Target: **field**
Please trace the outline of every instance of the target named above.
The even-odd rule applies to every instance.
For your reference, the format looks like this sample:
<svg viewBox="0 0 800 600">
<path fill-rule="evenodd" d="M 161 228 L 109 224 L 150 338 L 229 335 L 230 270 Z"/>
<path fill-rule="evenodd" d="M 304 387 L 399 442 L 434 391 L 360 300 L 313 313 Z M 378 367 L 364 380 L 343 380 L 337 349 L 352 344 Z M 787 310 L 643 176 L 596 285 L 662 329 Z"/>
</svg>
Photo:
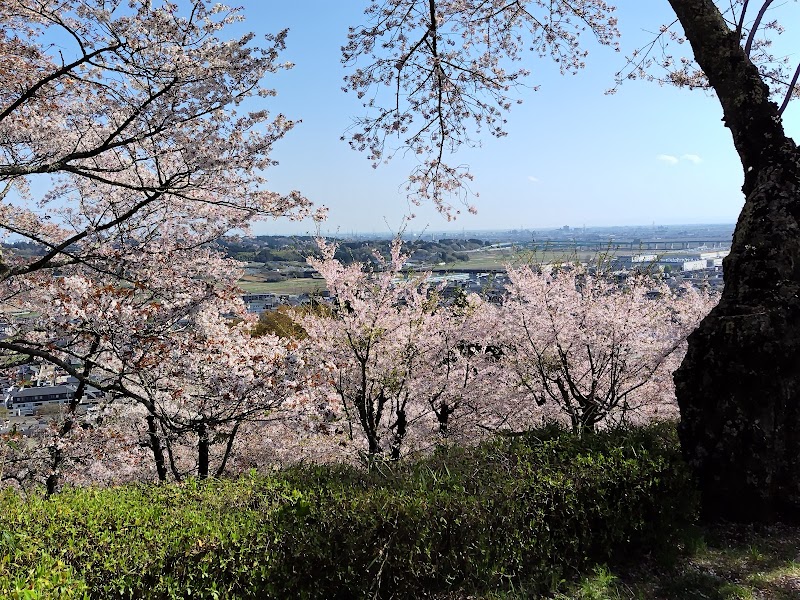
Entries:
<svg viewBox="0 0 800 600">
<path fill-rule="evenodd" d="M 596 259 L 603 254 L 593 251 L 583 251 L 579 252 L 560 250 L 544 250 L 534 251 L 516 248 L 484 250 L 468 253 L 469 261 L 458 261 L 434 266 L 432 270 L 437 271 L 457 271 L 463 269 L 503 270 L 508 266 L 520 266 L 524 264 L 533 264 L 559 262 L 571 262 L 577 260 L 584 262 Z"/>
<path fill-rule="evenodd" d="M 518 248 L 504 248 L 468 252 L 469 261 L 459 261 L 425 266 L 433 272 L 455 272 L 467 270 L 503 271 L 509 266 L 556 262 L 587 261 L 596 260 L 601 254 L 593 251 L 571 252 L 562 250 L 552 251 L 530 251 Z M 320 279 L 300 278 L 268 283 L 264 275 L 260 274 L 257 263 L 249 263 L 248 273 L 239 281 L 239 285 L 246 293 L 307 294 L 325 290 L 325 282 Z"/>
<path fill-rule="evenodd" d="M 256 275 L 247 275 L 239 281 L 239 285 L 246 293 L 269 293 L 285 295 L 308 294 L 321 291 L 325 289 L 325 284 L 324 280 L 307 278 L 289 279 L 284 281 L 274 282 L 268 282 L 261 280 Z"/>
</svg>

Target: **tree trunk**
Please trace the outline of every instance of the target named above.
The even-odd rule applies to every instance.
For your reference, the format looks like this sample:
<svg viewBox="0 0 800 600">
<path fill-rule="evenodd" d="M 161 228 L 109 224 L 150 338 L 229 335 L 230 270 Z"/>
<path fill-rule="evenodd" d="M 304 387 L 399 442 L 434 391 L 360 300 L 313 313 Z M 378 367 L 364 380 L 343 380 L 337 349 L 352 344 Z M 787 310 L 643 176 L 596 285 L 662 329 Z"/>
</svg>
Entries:
<svg viewBox="0 0 800 600">
<path fill-rule="evenodd" d="M 797 158 L 789 155 L 783 164 L 762 170 L 737 225 L 730 256 L 724 261 L 725 287 L 721 301 L 689 339 L 689 352 L 674 378 L 682 418 L 679 431 L 684 453 L 696 473 L 702 494 L 704 518 L 743 521 L 763 521 L 800 518 L 800 297 L 800 195 Z"/>
<path fill-rule="evenodd" d="M 46 496 L 49 498 L 55 494 L 59 485 L 59 472 L 65 457 L 58 443 L 70 434 L 74 426 L 77 409 L 86 388 L 85 380 L 91 371 L 92 362 L 87 359 L 82 370 L 83 377 L 80 381 L 73 396 L 67 406 L 62 424 L 59 428 L 57 441 L 50 448 L 51 470 L 46 480 Z M 89 356 L 93 355 L 99 347 L 99 339 L 97 335 L 93 340 Z"/>
<path fill-rule="evenodd" d="M 396 420 L 394 427 L 393 437 L 391 451 L 391 459 L 396 461 L 400 459 L 402 443 L 407 433 L 407 419 L 405 409 L 398 409 L 396 413 Z"/>
<path fill-rule="evenodd" d="M 156 422 L 154 414 L 149 414 L 146 419 L 148 427 L 148 445 L 152 451 L 159 481 L 164 482 L 167 480 L 167 474 L 166 463 L 164 454 L 160 439 L 158 435 Z"/>
<path fill-rule="evenodd" d="M 703 518 L 748 521 L 796 520 L 800 518 L 800 157 L 793 141 L 784 134 L 777 106 L 769 100 L 769 90 L 743 50 L 738 35 L 727 26 L 711 0 L 670 0 L 693 48 L 697 60 L 717 94 L 724 111 L 724 119 L 743 164 L 745 205 L 736 227 L 730 255 L 724 261 L 725 285 L 721 300 L 690 337 L 686 359 L 675 374 L 676 392 L 681 414 L 679 431 L 683 452 L 695 474 L 702 496 Z"/>
<path fill-rule="evenodd" d="M 204 479 L 208 478 L 209 470 L 209 449 L 210 443 L 207 426 L 205 422 L 200 422 L 198 429 L 198 479 Z"/>
<path fill-rule="evenodd" d="M 449 417 L 453 411 L 447 402 L 443 402 L 439 411 L 437 411 L 434 406 L 434 412 L 437 418 L 439 438 L 443 440 L 447 439 L 449 434 Z"/>
</svg>

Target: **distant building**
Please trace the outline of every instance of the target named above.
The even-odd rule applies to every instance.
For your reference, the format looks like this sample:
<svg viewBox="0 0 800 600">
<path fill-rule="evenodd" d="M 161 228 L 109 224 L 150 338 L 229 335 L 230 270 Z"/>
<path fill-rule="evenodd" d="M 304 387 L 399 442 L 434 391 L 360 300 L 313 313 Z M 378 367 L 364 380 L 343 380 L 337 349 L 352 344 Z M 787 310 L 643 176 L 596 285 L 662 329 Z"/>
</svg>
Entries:
<svg viewBox="0 0 800 600">
<path fill-rule="evenodd" d="M 706 261 L 706 268 L 713 268 L 722 267 L 723 259 L 730 254 L 730 250 L 725 250 L 723 251 L 709 252 L 701 253 L 700 258 Z"/>
<path fill-rule="evenodd" d="M 279 298 L 276 294 L 268 293 L 262 294 L 247 294 L 242 296 L 242 300 L 246 306 L 247 311 L 251 313 L 261 313 L 267 310 L 274 310 L 279 306 L 280 302 Z"/>
<path fill-rule="evenodd" d="M 676 257 L 669 257 L 658 261 L 657 265 L 663 269 L 668 266 L 670 270 L 686 272 L 703 270 L 707 268 L 707 261 L 698 258 Z"/>
<path fill-rule="evenodd" d="M 71 402 L 74 398 L 77 391 L 77 384 L 63 384 L 61 385 L 30 387 L 22 387 L 13 386 L 7 391 L 3 400 L 6 408 L 11 411 L 14 416 L 31 416 L 49 409 L 58 408 Z M 88 385 L 80 402 L 84 408 L 96 404 L 105 398 L 105 393 Z"/>
</svg>

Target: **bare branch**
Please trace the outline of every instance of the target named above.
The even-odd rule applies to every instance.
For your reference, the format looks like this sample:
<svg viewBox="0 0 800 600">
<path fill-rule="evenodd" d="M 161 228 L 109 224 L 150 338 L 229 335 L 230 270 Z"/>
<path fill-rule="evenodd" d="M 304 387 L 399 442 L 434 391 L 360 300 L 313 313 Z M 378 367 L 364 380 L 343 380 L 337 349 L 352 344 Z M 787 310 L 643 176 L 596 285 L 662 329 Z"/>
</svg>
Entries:
<svg viewBox="0 0 800 600">
<path fill-rule="evenodd" d="M 774 0 L 765 0 L 758 13 L 750 30 L 744 49 L 745 54 L 749 57 L 751 53 L 753 43 L 757 32 L 760 26 L 762 20 L 767 10 Z"/>
</svg>

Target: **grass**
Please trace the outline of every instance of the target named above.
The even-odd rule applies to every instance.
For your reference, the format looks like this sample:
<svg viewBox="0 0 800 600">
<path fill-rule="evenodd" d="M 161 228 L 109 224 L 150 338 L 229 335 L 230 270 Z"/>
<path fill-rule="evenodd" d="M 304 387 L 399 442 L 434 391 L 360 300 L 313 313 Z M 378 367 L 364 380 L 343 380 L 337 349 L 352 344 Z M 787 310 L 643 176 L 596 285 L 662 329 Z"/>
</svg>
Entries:
<svg viewBox="0 0 800 600">
<path fill-rule="evenodd" d="M 699 527 L 683 547 L 674 549 L 673 555 L 633 557 L 629 564 L 611 569 L 605 566 L 596 567 L 594 572 L 577 583 L 567 586 L 550 600 L 800 600 L 800 527 L 775 526 L 760 528 L 749 526 L 718 525 Z M 520 600 L 531 598 L 524 591 L 501 594 L 495 593 L 483 596 L 468 596 L 460 593 L 438 596 L 436 600 Z"/>
<path fill-rule="evenodd" d="M 676 548 L 673 557 L 648 557 L 612 574 L 606 570 L 602 570 L 557 599 L 594 600 L 796 600 L 800 599 L 800 528 L 783 526 L 757 528 L 749 526 L 718 525 L 698 528 L 696 534 L 683 548 Z"/>
<path fill-rule="evenodd" d="M 485 250 L 468 253 L 469 261 L 464 262 L 458 261 L 434 266 L 433 271 L 456 271 L 463 269 L 504 270 L 508 265 L 519 266 L 526 264 L 553 263 L 559 263 L 572 262 L 576 260 L 583 262 L 596 260 L 598 256 L 604 254 L 593 251 L 586 251 L 578 252 L 561 249 L 557 250 L 541 250 L 535 251 L 516 249 Z"/>
</svg>

